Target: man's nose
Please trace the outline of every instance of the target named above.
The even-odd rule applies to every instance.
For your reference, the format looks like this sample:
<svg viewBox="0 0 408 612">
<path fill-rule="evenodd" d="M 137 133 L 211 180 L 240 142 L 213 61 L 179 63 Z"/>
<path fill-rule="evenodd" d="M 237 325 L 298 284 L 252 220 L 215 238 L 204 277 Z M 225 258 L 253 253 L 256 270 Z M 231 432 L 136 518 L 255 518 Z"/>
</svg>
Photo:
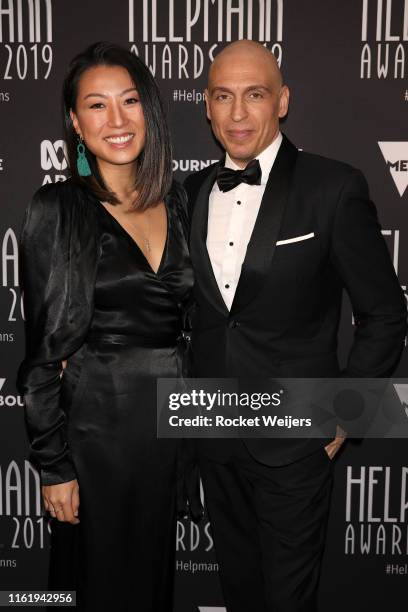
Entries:
<svg viewBox="0 0 408 612">
<path fill-rule="evenodd" d="M 231 107 L 231 117 L 233 121 L 240 121 L 246 118 L 247 114 L 247 110 L 245 100 L 242 100 L 244 99 L 236 97 L 234 100 Z"/>
</svg>

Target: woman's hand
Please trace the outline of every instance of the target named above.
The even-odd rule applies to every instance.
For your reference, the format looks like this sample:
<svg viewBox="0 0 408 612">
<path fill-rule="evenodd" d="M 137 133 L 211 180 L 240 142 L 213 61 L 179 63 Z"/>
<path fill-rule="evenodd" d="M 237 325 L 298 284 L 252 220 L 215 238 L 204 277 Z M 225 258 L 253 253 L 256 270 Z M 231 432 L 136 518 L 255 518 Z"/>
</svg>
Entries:
<svg viewBox="0 0 408 612">
<path fill-rule="evenodd" d="M 68 522 L 72 524 L 77 524 L 80 522 L 78 518 L 79 498 L 79 489 L 78 482 L 76 479 L 63 483 L 54 485 L 42 486 L 42 493 L 44 502 L 45 510 L 50 512 L 51 516 L 62 522 Z"/>
</svg>

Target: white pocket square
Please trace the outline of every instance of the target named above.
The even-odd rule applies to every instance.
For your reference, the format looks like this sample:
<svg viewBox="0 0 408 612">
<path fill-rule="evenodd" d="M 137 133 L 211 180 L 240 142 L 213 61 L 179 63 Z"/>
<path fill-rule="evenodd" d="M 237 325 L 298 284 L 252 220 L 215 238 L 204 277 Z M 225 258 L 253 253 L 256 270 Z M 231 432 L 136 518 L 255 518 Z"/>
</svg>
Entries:
<svg viewBox="0 0 408 612">
<path fill-rule="evenodd" d="M 314 232 L 311 232 L 311 233 L 304 235 L 299 236 L 292 238 L 287 239 L 278 241 L 276 243 L 277 246 L 280 245 L 298 242 L 310 239 L 314 237 L 315 236 Z"/>
</svg>

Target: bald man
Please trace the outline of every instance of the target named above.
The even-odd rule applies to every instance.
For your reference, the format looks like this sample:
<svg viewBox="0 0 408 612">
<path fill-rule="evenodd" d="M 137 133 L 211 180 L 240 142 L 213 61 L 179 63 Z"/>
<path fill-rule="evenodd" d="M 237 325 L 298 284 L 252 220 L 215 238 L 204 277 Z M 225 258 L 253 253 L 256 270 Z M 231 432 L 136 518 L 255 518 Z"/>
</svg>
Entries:
<svg viewBox="0 0 408 612">
<path fill-rule="evenodd" d="M 198 309 L 192 338 L 197 377 L 294 377 L 390 377 L 399 360 L 406 331 L 406 305 L 387 250 L 365 180 L 361 172 L 345 164 L 300 151 L 280 132 L 279 121 L 288 112 L 289 94 L 275 59 L 261 44 L 241 40 L 226 47 L 213 61 L 205 94 L 207 113 L 214 135 L 226 152 L 224 160 L 188 177 L 185 183 L 191 207 L 190 251 L 196 275 L 195 296 Z M 344 439 L 333 435 L 334 439 L 256 439 L 200 440 L 197 445 L 207 507 L 212 526 L 227 612 L 316 612 L 318 580 L 329 508 L 333 460 Z M 343 289 L 349 294 L 355 318 L 355 336 L 346 367 L 341 373 L 337 357 L 337 336 Z"/>
</svg>

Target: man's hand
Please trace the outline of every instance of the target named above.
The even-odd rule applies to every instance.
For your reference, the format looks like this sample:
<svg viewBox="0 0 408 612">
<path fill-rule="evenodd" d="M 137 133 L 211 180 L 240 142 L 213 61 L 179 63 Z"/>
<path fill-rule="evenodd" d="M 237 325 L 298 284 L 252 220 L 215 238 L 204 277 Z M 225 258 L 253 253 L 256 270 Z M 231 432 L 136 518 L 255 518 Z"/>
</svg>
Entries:
<svg viewBox="0 0 408 612">
<path fill-rule="evenodd" d="M 331 460 L 338 451 L 344 442 L 347 434 L 341 427 L 337 425 L 336 430 L 336 435 L 335 439 L 326 446 L 325 445 L 325 450 L 330 458 Z"/>
<path fill-rule="evenodd" d="M 78 518 L 79 498 L 79 489 L 77 479 L 56 485 L 42 486 L 42 492 L 45 510 L 50 512 L 51 516 L 62 522 L 68 522 L 72 524 L 77 524 L 80 522 Z"/>
</svg>

